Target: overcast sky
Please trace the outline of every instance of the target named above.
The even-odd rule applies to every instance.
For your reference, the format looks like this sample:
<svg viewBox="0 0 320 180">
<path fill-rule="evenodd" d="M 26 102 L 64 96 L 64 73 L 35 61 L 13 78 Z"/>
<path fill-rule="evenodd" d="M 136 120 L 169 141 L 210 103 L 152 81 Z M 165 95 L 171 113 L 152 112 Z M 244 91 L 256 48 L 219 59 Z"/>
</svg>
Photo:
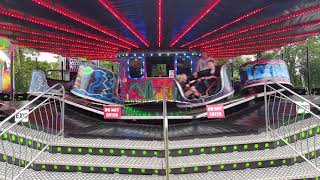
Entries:
<svg viewBox="0 0 320 180">
<path fill-rule="evenodd" d="M 55 54 L 44 52 L 40 52 L 40 54 L 38 58 L 39 61 L 47 61 L 49 63 L 57 62 L 58 60 L 58 59 L 54 57 L 58 56 Z"/>
</svg>

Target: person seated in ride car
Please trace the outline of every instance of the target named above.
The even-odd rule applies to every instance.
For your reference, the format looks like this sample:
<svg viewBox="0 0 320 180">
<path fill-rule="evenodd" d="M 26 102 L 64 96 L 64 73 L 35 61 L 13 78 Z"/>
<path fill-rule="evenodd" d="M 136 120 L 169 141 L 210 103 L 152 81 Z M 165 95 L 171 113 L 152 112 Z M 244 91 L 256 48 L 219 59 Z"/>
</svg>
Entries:
<svg viewBox="0 0 320 180">
<path fill-rule="evenodd" d="M 205 52 L 203 52 L 202 55 L 202 57 L 198 60 L 196 68 L 196 72 L 199 72 L 204 70 L 209 69 L 207 62 L 213 60 L 214 58 L 210 56 L 207 56 L 209 55 Z"/>
<path fill-rule="evenodd" d="M 212 84 L 212 80 L 216 80 L 219 75 L 219 73 L 216 69 L 216 62 L 212 60 L 211 60 L 207 62 L 208 69 L 198 72 L 199 80 L 200 78 L 199 86 L 203 87 L 201 89 L 201 94 L 203 95 L 207 93 L 205 92 Z"/>
<path fill-rule="evenodd" d="M 216 61 L 212 60 L 209 60 L 207 63 L 208 69 L 204 70 L 200 72 L 201 76 L 201 79 L 206 80 L 211 79 L 217 77 L 217 73 L 218 73 L 216 70 L 216 65 L 217 65 Z"/>
<path fill-rule="evenodd" d="M 189 84 L 188 80 L 188 76 L 185 74 L 181 74 L 177 76 L 177 80 L 182 88 L 184 92 L 184 95 L 188 98 L 198 98 L 200 95 L 199 91 L 196 88 L 196 87 L 190 84 Z"/>
<path fill-rule="evenodd" d="M 202 81 L 199 77 L 198 72 L 193 72 L 191 76 L 188 77 L 188 82 L 187 86 L 191 87 L 194 86 L 197 91 L 200 92 L 201 92 L 203 88 L 202 87 L 200 83 Z"/>
</svg>

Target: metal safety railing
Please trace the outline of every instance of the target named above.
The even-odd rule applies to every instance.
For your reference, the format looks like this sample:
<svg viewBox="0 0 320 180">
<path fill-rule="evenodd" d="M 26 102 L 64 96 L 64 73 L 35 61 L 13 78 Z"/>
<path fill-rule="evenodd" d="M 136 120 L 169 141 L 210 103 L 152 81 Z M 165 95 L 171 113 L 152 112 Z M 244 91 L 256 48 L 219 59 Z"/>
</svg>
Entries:
<svg viewBox="0 0 320 180">
<path fill-rule="evenodd" d="M 317 113 L 320 111 L 320 107 L 281 84 L 269 80 L 264 86 L 265 115 L 266 131 L 267 138 L 276 139 L 281 139 L 274 145 L 276 146 L 287 145 L 296 156 L 295 161 L 306 161 L 316 171 L 320 173 L 320 165 L 318 162 L 318 158 L 320 155 L 320 117 Z M 282 152 L 284 156 L 290 152 Z M 272 91 L 275 93 L 267 93 Z"/>
<path fill-rule="evenodd" d="M 0 158 L 2 161 L 1 166 L 3 167 L 0 173 L 0 179 L 15 179 L 22 178 L 27 172 L 29 168 L 34 166 L 34 162 L 38 159 L 45 158 L 44 154 L 48 149 L 50 143 L 51 143 L 63 135 L 64 131 L 64 110 L 65 90 L 62 84 L 56 84 L 46 91 L 40 94 L 10 116 L 0 123 L 0 138 L 2 136 L 0 150 Z"/>
</svg>

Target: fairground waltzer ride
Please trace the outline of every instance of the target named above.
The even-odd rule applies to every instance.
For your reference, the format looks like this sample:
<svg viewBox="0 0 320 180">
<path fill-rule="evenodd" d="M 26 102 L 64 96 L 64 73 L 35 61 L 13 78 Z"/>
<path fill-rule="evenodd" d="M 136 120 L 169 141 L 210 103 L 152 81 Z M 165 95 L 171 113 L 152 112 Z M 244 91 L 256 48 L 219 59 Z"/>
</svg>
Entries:
<svg viewBox="0 0 320 180">
<path fill-rule="evenodd" d="M 95 180 L 99 179 L 136 180 L 206 180 L 309 179 L 318 179 L 320 175 L 320 96 L 302 95 L 291 89 L 290 77 L 301 70 L 290 64 L 290 70 L 285 62 L 298 44 L 303 47 L 309 37 L 317 39 L 320 32 L 320 0 L 109 0 L 1 0 L 0 5 L 0 36 L 8 39 L 15 48 L 31 48 L 37 51 L 57 54 L 61 58 L 59 70 L 42 70 L 38 68 L 33 70 L 28 95 L 19 102 L 15 96 L 9 101 L 0 100 L 0 179 L 49 180 Z M 0 80 L 8 82 L 8 67 L 10 67 L 11 81 L 15 80 L 14 65 L 22 65 L 18 49 L 14 49 L 15 56 L 10 56 L 11 64 L 4 63 L 0 53 Z M 242 55 L 258 59 L 247 62 L 237 69 L 239 62 L 234 62 Z M 306 48 L 306 65 L 317 60 L 311 49 Z M 261 58 L 271 50 L 282 56 L 281 60 Z M 13 82 L 10 95 L 15 95 Z M 299 56 L 304 53 L 298 50 Z M 304 59 L 296 59 L 301 63 Z"/>
<path fill-rule="evenodd" d="M 73 75 L 74 79 L 67 81 L 48 79 L 49 84 L 62 83 L 66 89 L 70 91 L 70 97 L 75 96 L 103 105 L 136 105 L 161 101 L 166 96 L 167 100 L 175 104 L 181 108 L 186 108 L 199 107 L 231 99 L 235 91 L 232 84 L 231 77 L 230 61 L 216 67 L 215 80 L 209 81 L 209 85 L 204 88 L 205 93 L 197 97 L 187 97 L 183 88 L 177 77 L 182 75 L 191 76 L 195 71 L 198 61 L 201 57 L 201 53 L 193 52 L 149 52 L 147 53 L 127 53 L 119 54 L 116 62 L 118 66 L 117 73 L 102 68 L 87 61 L 73 65 L 73 73 L 77 72 L 77 76 Z M 270 80 L 278 82 L 285 85 L 291 85 L 288 70 L 286 64 L 281 60 L 269 59 L 249 62 L 242 65 L 240 69 L 241 83 L 242 90 L 260 87 Z M 30 93 L 42 92 L 49 88 L 47 81 L 45 72 L 41 70 L 34 70 L 30 86 Z"/>
</svg>

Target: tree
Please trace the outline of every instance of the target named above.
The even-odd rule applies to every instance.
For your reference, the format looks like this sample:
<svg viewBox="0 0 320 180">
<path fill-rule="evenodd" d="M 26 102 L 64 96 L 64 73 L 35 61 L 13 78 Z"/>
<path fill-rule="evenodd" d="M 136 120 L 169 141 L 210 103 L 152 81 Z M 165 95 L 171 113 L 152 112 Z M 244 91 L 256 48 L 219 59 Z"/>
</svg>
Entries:
<svg viewBox="0 0 320 180">
<path fill-rule="evenodd" d="M 110 61 L 100 61 L 100 67 L 107 69 L 116 73 L 117 75 L 118 71 L 118 68 L 117 63 Z"/>
<path fill-rule="evenodd" d="M 308 74 L 307 63 L 307 46 L 309 49 L 310 70 L 311 78 L 311 87 L 320 87 L 319 81 L 320 75 L 320 35 L 312 37 L 309 37 L 305 44 L 298 44 L 285 46 L 280 49 L 282 50 L 267 51 L 262 53 L 262 59 L 281 59 L 283 53 L 283 59 L 287 63 L 290 76 L 292 82 L 294 86 L 303 87 L 305 88 L 307 85 L 307 78 Z"/>
<path fill-rule="evenodd" d="M 52 69 L 52 67 L 56 67 L 59 65 L 55 64 L 50 64 L 46 62 L 37 62 L 33 60 L 31 59 L 35 57 L 36 57 L 40 54 L 33 49 L 32 49 L 16 47 L 15 54 L 15 84 L 16 92 L 27 92 L 29 88 L 29 84 L 31 79 L 32 71 L 37 67 L 45 71 L 49 69 Z"/>
</svg>

